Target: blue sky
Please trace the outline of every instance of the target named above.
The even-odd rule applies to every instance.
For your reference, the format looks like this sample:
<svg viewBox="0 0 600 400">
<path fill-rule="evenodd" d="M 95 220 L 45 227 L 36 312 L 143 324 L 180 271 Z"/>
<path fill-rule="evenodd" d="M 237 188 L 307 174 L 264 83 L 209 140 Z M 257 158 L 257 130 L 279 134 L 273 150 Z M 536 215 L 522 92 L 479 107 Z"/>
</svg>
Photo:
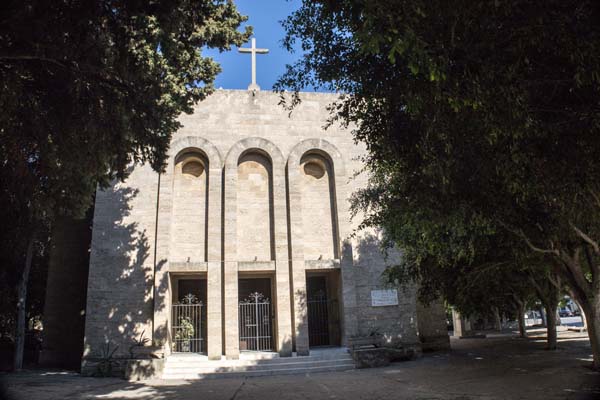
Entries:
<svg viewBox="0 0 600 400">
<path fill-rule="evenodd" d="M 277 79 L 285 70 L 285 65 L 292 63 L 299 57 L 298 53 L 291 54 L 281 47 L 281 41 L 284 36 L 284 31 L 279 21 L 285 19 L 290 13 L 301 5 L 301 0 L 234 0 L 238 10 L 249 18 L 245 24 L 253 26 L 257 48 L 269 48 L 269 54 L 257 54 L 257 82 L 262 90 L 270 90 Z M 221 74 L 216 77 L 215 88 L 232 89 L 246 89 L 251 81 L 251 55 L 244 53 L 238 53 L 237 46 L 229 52 L 221 53 L 214 50 L 203 51 L 203 54 L 212 57 L 221 64 L 222 70 Z M 249 42 L 241 47 L 251 47 Z"/>
</svg>

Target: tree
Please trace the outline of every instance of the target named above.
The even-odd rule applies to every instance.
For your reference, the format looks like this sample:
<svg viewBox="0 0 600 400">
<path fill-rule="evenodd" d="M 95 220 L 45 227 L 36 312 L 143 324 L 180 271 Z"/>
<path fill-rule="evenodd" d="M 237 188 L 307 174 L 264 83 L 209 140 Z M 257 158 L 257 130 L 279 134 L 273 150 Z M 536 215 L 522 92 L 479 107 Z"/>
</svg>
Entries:
<svg viewBox="0 0 600 400">
<path fill-rule="evenodd" d="M 392 5 L 384 0 L 331 2 L 307 1 L 284 22 L 288 49 L 299 39 L 305 54 L 279 81 L 278 88 L 298 89 L 309 84 L 347 93 L 332 106 L 332 118 L 354 127 L 354 136 L 368 147 L 367 168 L 372 177 L 370 187 L 359 194 L 368 214 L 365 224 L 383 223 L 393 239 L 402 247 L 404 230 L 422 228 L 428 222 L 418 221 L 411 225 L 399 226 L 407 221 L 428 218 L 449 228 L 448 235 L 462 235 L 466 228 L 509 232 L 553 267 L 586 313 L 595 367 L 600 367 L 600 166 L 597 156 L 600 150 L 600 5 L 593 1 L 549 0 L 542 7 L 530 1 L 397 1 Z M 426 230 L 414 233 L 423 236 L 422 247 L 443 248 L 445 236 L 428 236 Z M 474 241 L 464 240 L 462 250 L 472 253 Z M 388 219 L 401 210 L 402 218 Z"/>
<path fill-rule="evenodd" d="M 252 32 L 249 27 L 243 32 L 236 30 L 247 18 L 239 14 L 231 1 L 220 0 L 152 2 L 105 0 L 91 2 L 59 0 L 33 1 L 9 0 L 1 4 L 0 37 L 0 150 L 2 166 L 2 193 L 9 193 L 11 203 L 18 205 L 21 232 L 20 241 L 35 247 L 39 227 L 48 225 L 56 215 L 82 216 L 89 207 L 97 185 L 105 186 L 114 178 L 124 179 L 132 163 L 149 163 L 157 172 L 163 168 L 171 136 L 180 126 L 177 118 L 182 112 L 191 113 L 193 105 L 211 93 L 215 76 L 221 70 L 215 61 L 201 54 L 205 47 L 227 50 L 246 41 Z M 25 304 L 24 289 L 27 285 L 31 257 L 24 256 L 18 304 Z M 18 322 L 16 369 L 21 367 L 22 323 Z M 22 321 L 24 307 L 19 307 L 18 321 Z"/>
</svg>

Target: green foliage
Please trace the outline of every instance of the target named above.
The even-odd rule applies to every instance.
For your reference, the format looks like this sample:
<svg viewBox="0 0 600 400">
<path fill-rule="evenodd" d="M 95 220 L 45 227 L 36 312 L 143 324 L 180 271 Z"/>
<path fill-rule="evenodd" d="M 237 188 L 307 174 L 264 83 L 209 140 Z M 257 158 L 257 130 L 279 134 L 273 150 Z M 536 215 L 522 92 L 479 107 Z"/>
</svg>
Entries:
<svg viewBox="0 0 600 400">
<path fill-rule="evenodd" d="M 82 217 L 91 206 L 96 186 L 106 187 L 113 179 L 125 179 L 134 163 L 149 163 L 156 172 L 164 167 L 171 136 L 181 126 L 177 119 L 181 113 L 190 113 L 195 103 L 202 100 L 213 91 L 213 82 L 220 69 L 216 61 L 201 54 L 207 47 L 225 51 L 248 40 L 252 30 L 238 31 L 239 25 L 248 19 L 239 14 L 232 1 L 223 0 L 178 0 L 158 2 L 99 0 L 89 2 L 60 0 L 7 0 L 0 4 L 0 126 L 0 222 L 3 228 L 0 252 L 5 270 L 0 276 L 15 282 L 27 282 L 27 274 L 22 274 L 27 244 L 32 239 L 36 244 L 36 260 L 44 257 L 52 222 L 56 215 Z M 14 318 L 8 310 L 15 305 L 14 285 L 0 297 L 2 324 L 11 325 Z"/>
<path fill-rule="evenodd" d="M 297 89 L 310 85 L 346 93 L 332 107 L 332 119 L 352 128 L 356 140 L 365 143 L 369 154 L 364 158 L 370 178 L 369 186 L 355 194 L 352 207 L 357 214 L 366 215 L 362 226 L 383 226 L 391 243 L 399 245 L 405 252 L 404 264 L 389 273 L 402 280 L 414 276 L 422 281 L 424 295 L 444 292 L 458 297 L 482 278 L 490 277 L 481 290 L 493 290 L 494 281 L 531 265 L 557 268 L 581 301 L 591 305 L 600 294 L 600 162 L 600 24 L 600 4 L 594 1 L 550 0 L 541 5 L 530 1 L 393 1 L 303 1 L 302 6 L 284 22 L 288 49 L 298 41 L 305 53 L 279 80 L 277 89 Z M 505 267 L 488 270 L 489 266 L 498 263 Z"/>
<path fill-rule="evenodd" d="M 189 317 L 180 317 L 179 322 L 179 328 L 176 333 L 175 339 L 182 340 L 188 340 L 194 337 L 195 331 L 194 325 Z"/>
<path fill-rule="evenodd" d="M 132 162 L 149 162 L 157 172 L 163 167 L 171 135 L 181 126 L 177 119 L 181 112 L 192 112 L 192 106 L 212 92 L 214 79 L 220 68 L 213 59 L 201 56 L 204 47 L 226 50 L 232 45 L 240 45 L 249 38 L 250 30 L 238 33 L 237 28 L 246 18 L 238 13 L 233 3 L 221 0 L 150 2 L 100 0 L 92 2 L 68 1 L 9 1 L 3 3 L 0 25 L 0 106 L 0 151 L 7 174 L 26 187 L 36 186 L 23 194 L 21 201 L 30 203 L 37 214 L 52 212 L 81 215 L 88 209 L 96 184 L 107 185 L 113 177 L 124 178 Z"/>
</svg>

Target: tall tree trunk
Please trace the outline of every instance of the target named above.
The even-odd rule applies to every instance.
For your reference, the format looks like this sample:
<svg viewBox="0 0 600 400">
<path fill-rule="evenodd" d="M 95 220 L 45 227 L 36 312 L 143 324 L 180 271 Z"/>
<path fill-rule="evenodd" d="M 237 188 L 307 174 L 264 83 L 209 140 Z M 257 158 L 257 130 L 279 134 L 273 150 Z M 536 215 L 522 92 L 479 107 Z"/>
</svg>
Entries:
<svg viewBox="0 0 600 400">
<path fill-rule="evenodd" d="M 524 316 L 525 312 L 525 306 L 523 302 L 520 302 L 518 306 L 518 316 L 519 332 L 519 336 L 522 338 L 527 338 L 527 336 L 526 325 Z"/>
<path fill-rule="evenodd" d="M 539 310 L 542 321 L 542 326 L 547 327 L 547 317 L 546 308 L 545 306 L 541 306 Z"/>
<path fill-rule="evenodd" d="M 544 302 L 544 306 L 547 311 L 546 315 L 547 327 L 547 350 L 555 350 L 557 347 L 557 332 L 556 328 L 557 322 L 557 315 L 556 311 L 558 304 L 558 298 L 550 296 Z"/>
<path fill-rule="evenodd" d="M 502 330 L 502 322 L 500 316 L 499 310 L 497 307 L 493 307 L 493 311 L 495 320 L 496 329 L 498 330 Z"/>
<path fill-rule="evenodd" d="M 583 306 L 582 311 L 584 312 L 587 323 L 587 330 L 592 350 L 593 358 L 593 368 L 600 371 L 600 297 L 593 299 L 590 304 L 580 303 Z"/>
<path fill-rule="evenodd" d="M 587 317 L 582 307 L 578 303 L 582 321 L 583 329 L 584 331 L 588 331 Z"/>
<path fill-rule="evenodd" d="M 20 370 L 23 366 L 23 359 L 25 339 L 26 310 L 27 290 L 32 261 L 35 238 L 33 233 L 29 239 L 27 247 L 24 267 L 18 289 L 17 316 L 17 322 L 15 338 L 14 370 Z"/>
</svg>

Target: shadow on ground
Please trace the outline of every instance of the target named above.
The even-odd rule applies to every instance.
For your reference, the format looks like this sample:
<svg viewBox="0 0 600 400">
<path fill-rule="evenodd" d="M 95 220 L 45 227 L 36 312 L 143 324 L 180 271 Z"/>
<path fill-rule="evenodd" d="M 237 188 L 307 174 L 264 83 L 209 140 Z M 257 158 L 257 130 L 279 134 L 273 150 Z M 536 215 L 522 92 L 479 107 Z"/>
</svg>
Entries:
<svg viewBox="0 0 600 400">
<path fill-rule="evenodd" d="M 428 355 L 418 360 L 394 364 L 390 367 L 342 372 L 240 379 L 236 378 L 198 381 L 162 381 L 130 382 L 117 379 L 83 378 L 76 374 L 56 371 L 32 371 L 2 376 L 3 389 L 10 399 L 50 400 L 55 399 L 129 399 L 200 399 L 204 400 L 225 399 L 451 399 L 558 399 L 585 400 L 600 399 L 600 373 L 590 370 L 591 352 L 585 333 L 560 332 L 559 350 L 555 351 L 544 350 L 544 342 L 536 338 L 524 340 L 511 336 L 483 339 L 468 339 L 452 340 L 453 351 Z"/>
</svg>

